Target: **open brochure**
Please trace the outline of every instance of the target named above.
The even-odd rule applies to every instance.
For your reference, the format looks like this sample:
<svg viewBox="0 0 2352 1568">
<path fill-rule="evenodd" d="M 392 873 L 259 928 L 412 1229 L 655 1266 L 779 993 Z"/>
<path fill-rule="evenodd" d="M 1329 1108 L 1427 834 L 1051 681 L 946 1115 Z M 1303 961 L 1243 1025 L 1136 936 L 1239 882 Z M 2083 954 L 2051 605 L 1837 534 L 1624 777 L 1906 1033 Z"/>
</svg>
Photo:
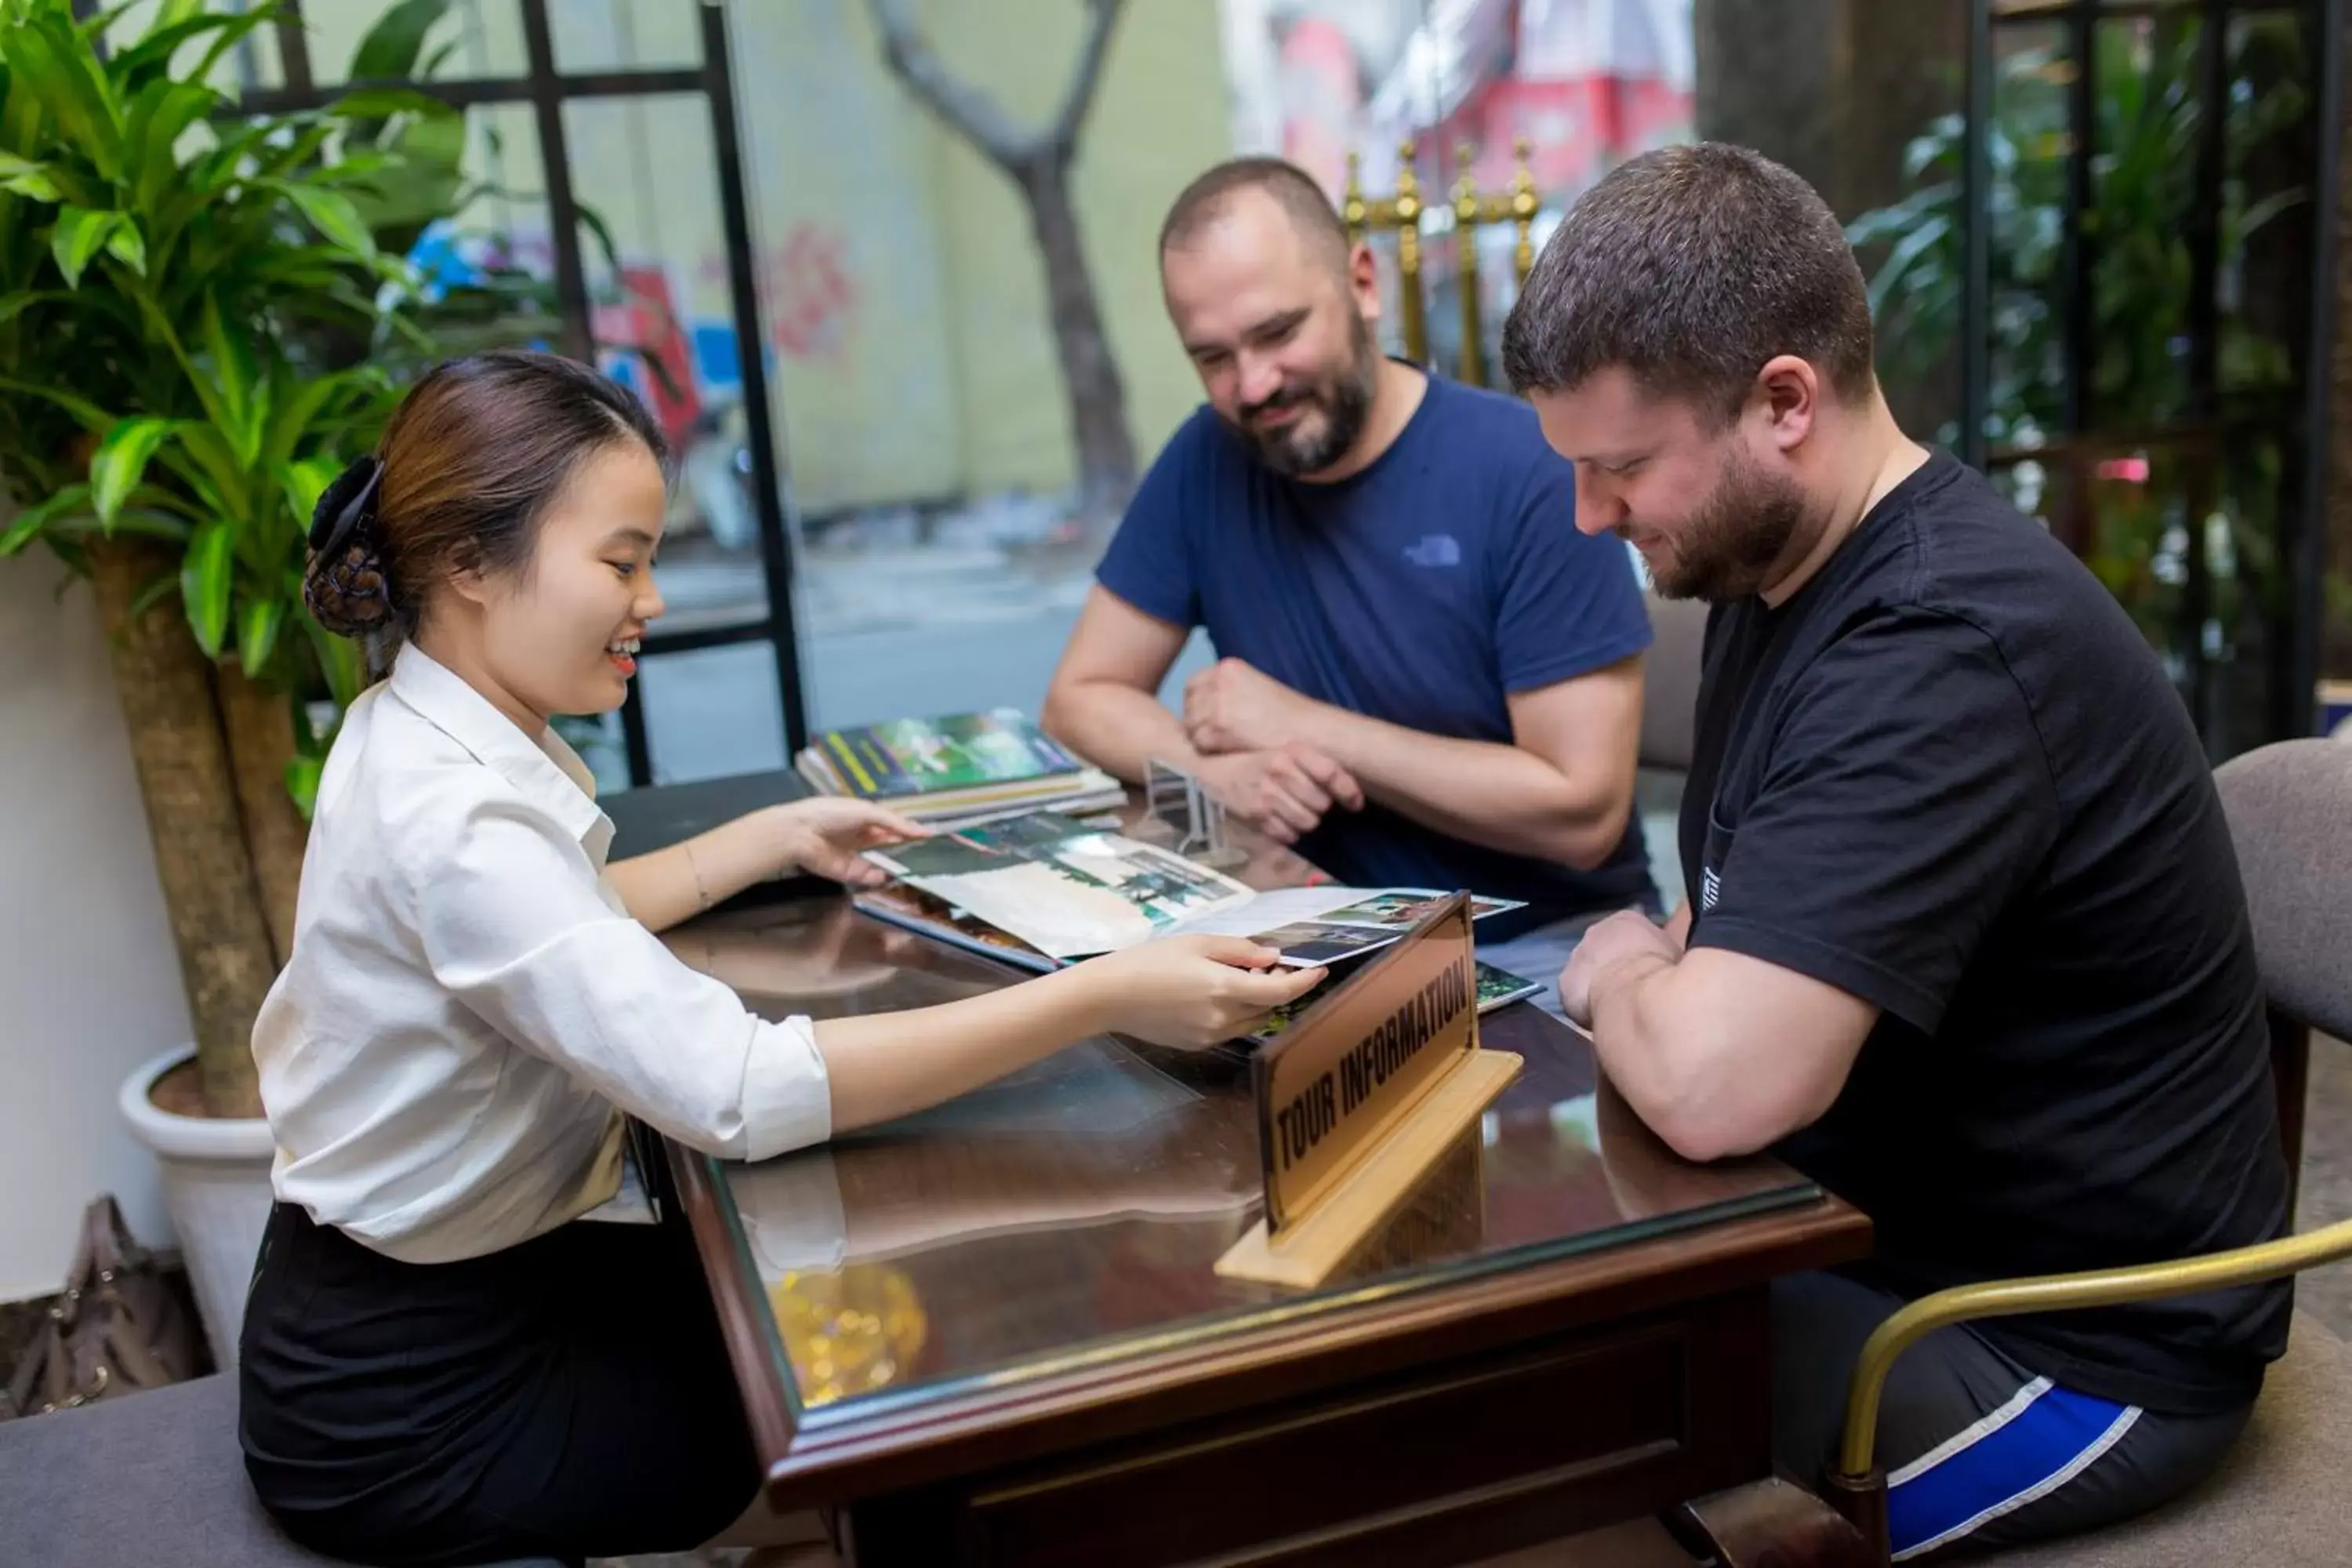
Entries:
<svg viewBox="0 0 2352 1568">
<path fill-rule="evenodd" d="M 1475 1010 L 1480 1016 L 1541 993 L 1543 985 L 1480 960 L 1475 963 Z M 1276 1008 L 1265 1021 L 1245 1037 L 1252 1042 L 1265 1043 L 1283 1033 L 1344 981 L 1347 975 L 1335 973 L 1300 997 Z"/>
<path fill-rule="evenodd" d="M 1053 813 L 1034 814 L 867 852 L 866 858 L 898 879 L 897 896 L 860 898 L 870 912 L 925 930 L 945 923 L 963 944 L 1011 957 L 983 933 L 1010 935 L 1050 962 L 1063 962 L 1118 950 L 1162 934 L 1241 935 L 1283 950 L 1285 963 L 1304 967 L 1334 963 L 1371 952 L 1400 939 L 1448 895 L 1426 890 L 1319 887 L 1260 893 L 1209 868 L 1159 847 Z M 1474 919 L 1523 907 L 1509 900 L 1476 899 Z"/>
<path fill-rule="evenodd" d="M 1051 959 L 1067 959 L 1118 950 L 1164 933 L 1190 917 L 1219 912 L 1247 902 L 1257 895 L 1244 885 L 1171 852 L 1054 813 L 1039 812 L 866 852 L 866 858 L 906 883 L 1034 947 Z"/>
<path fill-rule="evenodd" d="M 1042 974 L 1063 966 L 1063 962 L 1049 958 L 1027 943 L 948 905 L 932 894 L 904 883 L 857 891 L 855 906 L 870 916 L 957 947 Z M 1540 993 L 1540 984 L 1482 961 L 1475 963 L 1477 1010 L 1482 1015 Z M 1263 1044 L 1289 1028 L 1302 1013 L 1317 1004 L 1346 979 L 1352 964 L 1337 968 L 1320 984 L 1303 996 L 1276 1009 L 1263 1024 L 1244 1037 L 1249 1042 Z"/>
<path fill-rule="evenodd" d="M 851 900 L 858 910 L 876 919 L 961 949 L 1037 973 L 1048 973 L 1064 965 L 1024 942 L 952 906 L 938 897 L 904 882 L 856 890 Z"/>
<path fill-rule="evenodd" d="M 1247 903 L 1181 921 L 1171 933 L 1235 935 L 1281 950 L 1285 964 L 1301 968 L 1340 963 L 1381 949 L 1402 939 L 1452 895 L 1416 889 L 1373 889 L 1327 885 L 1256 893 Z M 1514 900 L 1474 897 L 1471 901 L 1474 921 L 1524 907 Z"/>
</svg>

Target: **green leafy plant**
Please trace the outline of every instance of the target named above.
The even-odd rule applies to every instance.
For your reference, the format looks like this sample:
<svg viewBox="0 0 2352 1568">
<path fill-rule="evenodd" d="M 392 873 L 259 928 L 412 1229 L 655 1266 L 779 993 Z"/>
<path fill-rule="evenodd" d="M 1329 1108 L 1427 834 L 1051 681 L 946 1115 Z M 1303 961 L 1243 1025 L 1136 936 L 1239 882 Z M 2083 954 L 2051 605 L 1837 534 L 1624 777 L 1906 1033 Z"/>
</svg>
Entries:
<svg viewBox="0 0 2352 1568">
<path fill-rule="evenodd" d="M 375 365 L 323 363 L 321 330 L 358 325 L 369 345 L 385 342 L 393 319 L 375 298 L 382 284 L 405 284 L 406 265 L 378 247 L 359 202 L 397 155 L 337 145 L 392 112 L 449 119 L 443 107 L 407 92 L 371 89 L 320 111 L 236 119 L 231 100 L 205 79 L 226 48 L 275 15 L 274 2 L 235 16 L 205 14 L 199 0 L 165 0 L 144 37 L 101 58 L 59 0 L 17 0 L 0 45 L 9 93 L 0 121 L 0 291 L 8 341 L 0 346 L 0 458 L 26 505 L 0 542 L 11 552 L 41 537 L 76 564 L 91 536 L 135 532 L 182 547 L 175 581 L 192 633 L 208 656 L 234 655 L 248 675 L 292 680 L 295 652 L 282 636 L 299 625 L 301 536 L 314 499 L 347 455 L 370 442 L 397 389 Z M 314 639 L 311 647 L 341 695 L 350 695 L 348 648 Z M 188 44 L 210 41 L 186 74 L 172 67 Z"/>
<path fill-rule="evenodd" d="M 435 104 L 431 109 L 356 119 L 348 130 L 345 145 L 386 161 L 352 191 L 360 216 L 381 251 L 411 257 L 434 226 L 467 211 L 482 196 L 515 196 L 492 182 L 471 177 L 465 169 L 470 128 L 465 113 Z M 399 353 L 427 360 L 558 339 L 563 323 L 552 280 L 494 259 L 460 282 L 415 278 L 398 321 L 409 329 Z M 432 33 L 451 9 L 453 0 L 399 0 L 383 14 L 354 47 L 345 77 L 354 83 L 422 82 L 440 73 L 457 47 L 455 40 L 433 47 Z M 583 224 L 611 250 L 601 218 L 583 209 Z M 484 126 L 480 132 L 496 152 L 497 132 Z"/>
<path fill-rule="evenodd" d="M 468 174 L 465 166 L 469 134 L 477 131 L 497 162 L 504 145 L 493 124 L 470 127 L 466 114 L 443 108 L 437 112 L 414 110 L 358 121 L 346 141 L 391 160 L 353 188 L 354 202 L 381 250 L 413 257 L 437 225 L 445 228 L 487 196 L 528 203 L 541 198 Z M 554 280 L 515 261 L 513 237 L 491 230 L 469 233 L 471 258 L 459 277 L 417 277 L 395 322 L 407 331 L 404 353 L 427 359 L 560 342 L 565 324 Z M 453 0 L 397 0 L 362 37 L 347 65 L 346 79 L 356 83 L 424 82 L 440 74 L 457 47 L 454 40 L 433 47 L 432 33 L 452 8 Z M 618 302 L 619 255 L 608 224 L 595 206 L 582 201 L 574 208 L 605 268 L 595 302 Z M 602 347 L 637 354 L 644 368 L 674 396 L 679 392 L 661 361 L 635 344 L 607 342 Z"/>
<path fill-rule="evenodd" d="M 400 317 L 410 268 L 379 243 L 365 212 L 406 168 L 386 128 L 441 123 L 451 112 L 403 89 L 364 88 L 318 111 L 247 116 L 214 78 L 226 54 L 279 15 L 276 0 L 234 14 L 207 12 L 201 0 L 162 0 L 77 21 L 68 0 L 5 0 L 0 6 L 0 468 L 16 511 L 0 535 L 0 554 L 42 543 L 93 583 L 106 621 L 195 1023 L 206 1101 L 217 1114 L 250 1113 L 254 1104 L 247 1038 L 253 1012 L 288 945 L 303 830 L 287 787 L 304 774 L 297 749 L 304 699 L 351 700 L 362 677 L 352 647 L 318 628 L 300 602 L 306 528 L 314 500 L 344 460 L 372 444 L 398 389 L 374 351 L 414 341 Z"/>
<path fill-rule="evenodd" d="M 2083 225 L 2095 257 L 2088 400 L 2098 429 L 2149 432 L 2192 415 L 2186 353 L 2193 284 L 2189 240 L 2201 114 L 2200 33 L 2191 17 L 2149 24 L 2101 23 L 2096 33 L 2092 199 Z M 1988 443 L 2031 449 L 2054 439 L 2063 426 L 2068 110 L 2072 60 L 2055 48 L 2023 48 L 2000 57 L 1987 140 L 1990 278 Z M 2191 519 L 2187 466 L 2179 452 L 2150 442 L 2144 468 L 2126 462 L 2123 482 L 2078 468 L 2071 482 L 2090 487 L 2091 538 L 2078 542 L 2089 563 L 2179 674 L 2190 643 L 2225 658 L 2231 631 L 2268 589 L 2278 458 L 2274 446 L 2241 442 L 2227 446 L 2205 517 Z M 1869 289 L 1885 376 L 1920 385 L 1950 376 L 1957 351 L 1967 234 L 1961 204 L 1965 126 L 1958 114 L 1936 119 L 1906 150 L 1904 199 L 1854 219 L 1847 236 L 1874 267 Z M 2252 326 L 2240 307 L 2249 244 L 2305 193 L 2255 190 L 2250 167 L 2309 114 L 2308 96 L 2292 80 L 2265 79 L 2258 60 L 2295 51 L 2292 18 L 2244 18 L 2232 35 L 2220 236 L 2218 388 L 2225 405 L 2242 409 L 2290 388 L 2286 349 Z M 2028 510 L 2060 498 L 2038 464 L 2022 463 L 2004 476 Z M 2205 625 L 2187 626 L 2185 588 L 2190 552 L 2201 552 L 2210 590 Z M 1958 424 L 1947 423 L 1938 438 L 1957 442 Z"/>
<path fill-rule="evenodd" d="M 362 216 L 381 248 L 405 256 L 433 222 L 462 209 L 471 195 L 463 168 L 467 125 L 462 113 L 445 112 L 361 118 L 349 128 L 352 143 L 390 160 L 355 197 Z M 345 76 L 358 84 L 419 81 L 436 75 L 457 47 L 453 41 L 428 52 L 430 33 L 449 10 L 450 0 L 398 0 L 376 21 L 355 47 Z"/>
<path fill-rule="evenodd" d="M 2151 423 L 2181 413 L 2188 390 L 2179 345 L 2187 329 L 2190 277 L 2187 238 L 2198 128 L 2198 45 L 2194 28 L 2168 28 L 2139 37 L 2109 27 L 2099 35 L 2094 199 L 2085 226 L 2096 247 L 2094 402 L 2106 423 Z M 2064 379 L 2058 289 L 2064 253 L 2068 61 L 2056 50 L 2034 47 L 2004 57 L 1987 141 L 1991 178 L 1987 205 L 1991 279 L 1990 440 L 2032 444 L 2056 429 Z M 1891 375 L 1937 375 L 1957 343 L 1966 235 L 1960 203 L 1965 126 L 1958 114 L 1938 117 L 1906 151 L 1906 197 L 1853 220 L 1847 235 L 1857 249 L 1884 257 L 1870 278 L 1871 300 Z M 2233 93 L 2227 135 L 2231 164 L 2221 216 L 2223 257 L 2242 256 L 2250 238 L 2304 195 L 2298 191 L 2250 197 L 2240 171 L 2260 145 L 2294 128 L 2306 108 L 2301 92 L 2291 89 Z M 2279 384 L 2286 375 L 2284 351 L 2224 316 L 2221 372 L 2224 392 Z"/>
</svg>

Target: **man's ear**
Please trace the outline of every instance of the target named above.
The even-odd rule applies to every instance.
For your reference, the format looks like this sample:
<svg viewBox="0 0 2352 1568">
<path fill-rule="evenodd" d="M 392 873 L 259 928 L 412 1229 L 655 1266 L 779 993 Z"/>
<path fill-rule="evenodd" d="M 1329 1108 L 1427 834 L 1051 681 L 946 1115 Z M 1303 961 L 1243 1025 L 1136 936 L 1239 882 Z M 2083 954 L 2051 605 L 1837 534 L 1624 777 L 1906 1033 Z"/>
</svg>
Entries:
<svg viewBox="0 0 2352 1568">
<path fill-rule="evenodd" d="M 1376 321 L 1381 318 L 1381 310 L 1377 263 L 1369 243 L 1359 242 L 1352 247 L 1349 257 L 1347 275 L 1349 288 L 1361 315 L 1368 321 Z"/>
<path fill-rule="evenodd" d="M 1750 402 L 1761 404 L 1771 440 L 1784 454 L 1804 444 L 1821 411 L 1822 384 L 1814 367 L 1803 358 L 1784 353 L 1769 360 L 1758 373 Z"/>
</svg>

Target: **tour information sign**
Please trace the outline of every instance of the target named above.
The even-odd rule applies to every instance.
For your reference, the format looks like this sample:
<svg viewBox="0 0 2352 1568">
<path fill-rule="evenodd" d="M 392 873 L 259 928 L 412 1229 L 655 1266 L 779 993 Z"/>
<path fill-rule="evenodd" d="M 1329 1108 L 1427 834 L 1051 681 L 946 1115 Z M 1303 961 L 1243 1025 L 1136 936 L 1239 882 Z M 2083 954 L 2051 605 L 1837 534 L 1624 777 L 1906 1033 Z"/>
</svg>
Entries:
<svg viewBox="0 0 2352 1568">
<path fill-rule="evenodd" d="M 1349 1246 L 1387 1215 L 1420 1174 L 1512 1078 L 1520 1058 L 1478 1048 L 1476 980 L 1470 900 L 1456 895 L 1263 1048 L 1253 1062 L 1265 1200 L 1265 1224 L 1220 1262 L 1221 1273 L 1307 1283 L 1336 1265 Z"/>
</svg>

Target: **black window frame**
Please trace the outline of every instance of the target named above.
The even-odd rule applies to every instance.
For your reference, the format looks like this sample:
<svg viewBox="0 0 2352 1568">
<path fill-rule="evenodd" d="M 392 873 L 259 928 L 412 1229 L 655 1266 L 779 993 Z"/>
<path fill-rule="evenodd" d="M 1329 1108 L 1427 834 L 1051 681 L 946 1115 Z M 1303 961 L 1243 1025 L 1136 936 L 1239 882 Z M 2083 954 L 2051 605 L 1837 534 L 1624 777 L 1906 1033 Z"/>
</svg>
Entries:
<svg viewBox="0 0 2352 1568">
<path fill-rule="evenodd" d="M 526 51 L 525 75 L 474 79 L 316 82 L 299 0 L 291 0 L 275 27 L 286 85 L 244 92 L 239 109 L 257 113 L 317 110 L 363 86 L 400 86 L 461 110 L 478 105 L 530 104 L 537 125 L 564 354 L 593 363 L 596 347 L 562 107 L 568 101 L 701 94 L 709 112 L 734 340 L 739 364 L 766 606 L 763 616 L 725 626 L 646 636 L 641 658 L 766 641 L 773 654 L 788 761 L 807 744 L 806 702 L 794 613 L 793 538 L 754 266 L 751 224 L 731 62 L 727 5 L 719 0 L 697 0 L 702 58 L 700 66 L 568 72 L 556 67 L 547 0 L 518 0 Z M 633 682 L 619 713 L 631 788 L 655 782 L 642 682 Z"/>
</svg>

